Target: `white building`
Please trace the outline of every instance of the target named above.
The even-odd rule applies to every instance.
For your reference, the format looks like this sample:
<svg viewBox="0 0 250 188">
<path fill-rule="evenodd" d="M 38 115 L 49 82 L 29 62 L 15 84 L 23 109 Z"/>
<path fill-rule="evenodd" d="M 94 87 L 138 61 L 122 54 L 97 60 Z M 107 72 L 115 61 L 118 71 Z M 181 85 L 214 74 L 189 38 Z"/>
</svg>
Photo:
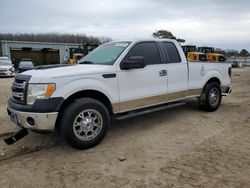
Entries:
<svg viewBox="0 0 250 188">
<path fill-rule="evenodd" d="M 18 63 L 19 62 L 21 58 L 31 58 L 34 62 L 34 63 L 38 65 L 43 64 L 51 64 L 62 63 L 69 58 L 71 51 L 75 49 L 79 49 L 79 46 L 83 45 L 82 44 L 62 43 L 40 42 L 15 41 L 8 41 L 2 40 L 1 43 L 1 48 L 2 54 L 0 54 L 0 56 L 8 56 L 14 63 Z"/>
</svg>

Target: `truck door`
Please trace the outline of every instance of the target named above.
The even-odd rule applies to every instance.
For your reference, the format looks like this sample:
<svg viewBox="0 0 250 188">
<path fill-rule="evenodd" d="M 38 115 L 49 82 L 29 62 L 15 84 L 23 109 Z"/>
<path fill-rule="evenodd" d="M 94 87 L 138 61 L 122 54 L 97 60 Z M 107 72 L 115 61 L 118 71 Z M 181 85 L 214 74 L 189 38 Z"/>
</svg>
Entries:
<svg viewBox="0 0 250 188">
<path fill-rule="evenodd" d="M 188 68 L 187 61 L 183 53 L 183 57 L 181 57 L 178 51 L 182 50 L 180 46 L 178 50 L 177 47 L 173 42 L 169 42 L 167 41 L 162 43 L 163 49 L 165 53 L 167 61 L 167 69 L 168 77 L 167 75 L 168 81 L 168 101 L 177 100 L 175 99 L 185 98 L 187 94 L 188 84 Z"/>
<path fill-rule="evenodd" d="M 153 41 L 148 41 L 146 42 L 140 42 L 135 44 L 127 54 L 121 62 L 120 65 L 124 62 L 137 57 L 144 58 L 144 68 L 124 70 L 120 69 L 117 74 L 118 78 L 119 88 L 120 104 L 119 102 L 120 111 L 126 111 L 143 107 L 150 106 L 161 103 L 166 102 L 167 84 L 167 66 L 163 61 L 160 55 L 157 43 Z"/>
</svg>

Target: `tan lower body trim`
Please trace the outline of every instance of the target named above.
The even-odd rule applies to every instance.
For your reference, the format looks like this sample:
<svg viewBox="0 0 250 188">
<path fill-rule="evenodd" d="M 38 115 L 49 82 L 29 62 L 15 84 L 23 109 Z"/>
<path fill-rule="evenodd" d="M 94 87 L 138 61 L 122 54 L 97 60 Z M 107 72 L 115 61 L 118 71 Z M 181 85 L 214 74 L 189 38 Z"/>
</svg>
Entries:
<svg viewBox="0 0 250 188">
<path fill-rule="evenodd" d="M 166 94 L 155 96 L 138 99 L 127 101 L 112 104 L 113 110 L 114 113 L 123 112 L 127 111 L 141 108 L 155 105 L 169 102 L 170 101 L 179 100 L 177 99 L 182 99 L 186 98 L 190 96 L 197 96 L 201 95 L 202 89 L 190 89 L 192 90 L 188 90 L 177 92 Z"/>
<path fill-rule="evenodd" d="M 189 91 L 188 89 L 187 96 L 197 96 L 195 95 L 200 96 L 202 92 L 202 89 L 190 89 Z"/>
<path fill-rule="evenodd" d="M 122 102 L 114 104 L 115 106 L 117 105 L 119 106 L 119 110 L 120 112 L 127 111 L 133 109 L 137 109 L 139 108 L 148 106 L 154 104 L 158 104 L 168 100 L 166 94 L 157 96 L 149 97 L 138 99 Z"/>
</svg>

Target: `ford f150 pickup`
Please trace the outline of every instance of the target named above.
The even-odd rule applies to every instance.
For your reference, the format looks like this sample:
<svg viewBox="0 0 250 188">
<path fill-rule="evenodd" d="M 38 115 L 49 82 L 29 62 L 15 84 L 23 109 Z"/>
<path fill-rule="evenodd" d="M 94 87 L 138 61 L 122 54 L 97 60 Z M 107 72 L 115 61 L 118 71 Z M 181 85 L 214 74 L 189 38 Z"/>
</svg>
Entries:
<svg viewBox="0 0 250 188">
<path fill-rule="evenodd" d="M 29 129 L 37 132 L 58 130 L 65 140 L 72 146 L 79 149 L 84 149 L 95 146 L 102 141 L 108 130 L 110 123 L 110 117 L 114 116 L 118 116 L 127 112 L 135 112 L 147 108 L 189 98 L 197 98 L 199 102 L 201 109 L 208 111 L 215 111 L 220 105 L 223 93 L 231 93 L 230 81 L 231 73 L 231 65 L 227 63 L 197 62 L 188 62 L 179 43 L 174 40 L 157 40 L 120 41 L 105 43 L 83 58 L 76 65 L 51 65 L 39 67 L 16 76 L 12 86 L 12 95 L 8 102 L 8 113 L 12 121 L 26 131 Z"/>
</svg>

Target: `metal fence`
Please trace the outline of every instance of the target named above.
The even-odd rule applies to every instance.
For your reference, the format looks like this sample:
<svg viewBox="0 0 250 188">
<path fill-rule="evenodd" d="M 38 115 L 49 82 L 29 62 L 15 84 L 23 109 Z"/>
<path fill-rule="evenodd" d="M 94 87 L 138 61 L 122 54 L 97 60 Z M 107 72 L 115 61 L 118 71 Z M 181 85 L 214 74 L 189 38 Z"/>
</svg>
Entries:
<svg viewBox="0 0 250 188">
<path fill-rule="evenodd" d="M 233 63 L 237 62 L 241 64 L 243 66 L 250 66 L 250 56 L 246 57 L 239 57 L 235 56 L 237 57 L 229 57 L 227 58 L 227 62 Z"/>
</svg>

